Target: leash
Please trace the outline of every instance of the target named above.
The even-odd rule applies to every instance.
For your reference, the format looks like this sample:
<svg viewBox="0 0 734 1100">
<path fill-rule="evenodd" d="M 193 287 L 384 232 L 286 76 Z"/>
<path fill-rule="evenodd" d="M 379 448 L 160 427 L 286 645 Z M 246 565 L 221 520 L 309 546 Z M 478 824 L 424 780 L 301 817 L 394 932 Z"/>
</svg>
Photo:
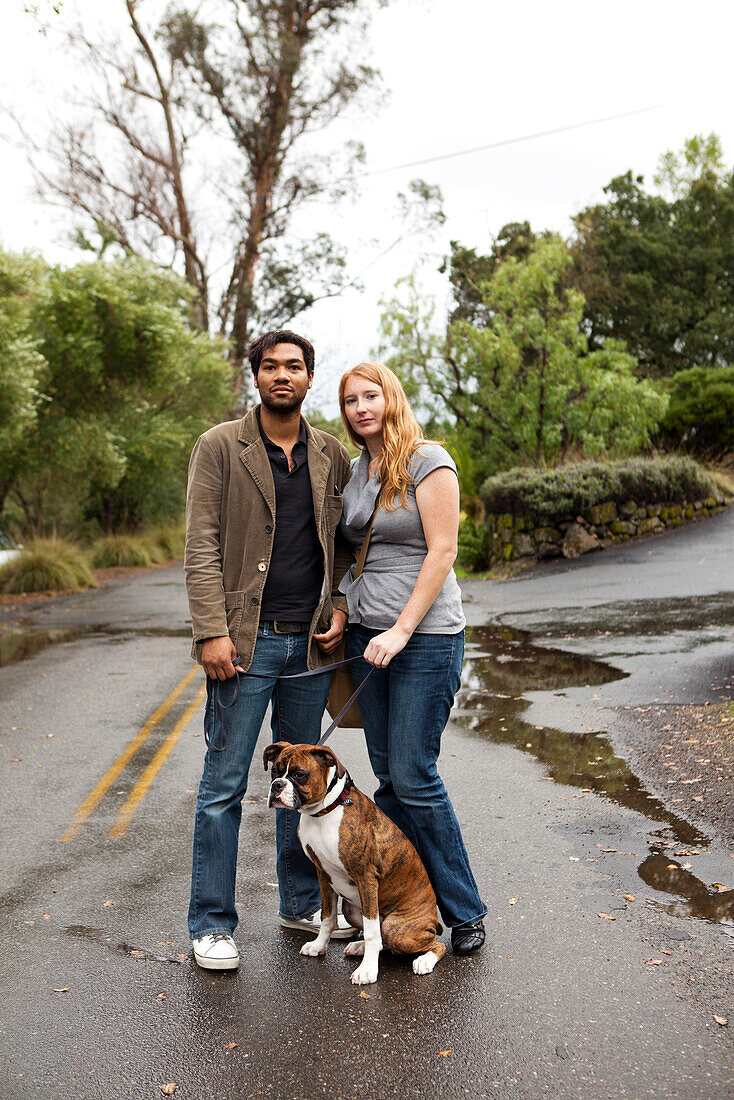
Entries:
<svg viewBox="0 0 734 1100">
<path fill-rule="evenodd" d="M 204 734 L 207 747 L 217 752 L 223 751 L 226 744 L 223 720 L 225 710 L 231 709 L 239 702 L 240 692 L 239 676 L 246 676 L 265 679 L 274 679 L 271 675 L 256 672 L 235 670 L 235 682 L 232 701 L 228 704 L 222 703 L 221 692 L 222 684 L 229 681 L 214 680 L 207 676 L 207 699 L 204 718 Z M 275 680 L 285 680 L 310 677 L 332 672 L 361 658 L 361 654 L 344 660 L 331 663 L 316 669 L 298 673 L 277 675 Z M 321 745 L 325 743 L 358 696 L 374 670 L 373 665 L 367 674 L 316 744 Z M 222 737 L 221 747 L 214 745 L 210 735 L 214 730 L 214 721 L 215 711 L 219 720 Z M 240 658 L 234 657 L 233 664 L 237 664 Z"/>
</svg>

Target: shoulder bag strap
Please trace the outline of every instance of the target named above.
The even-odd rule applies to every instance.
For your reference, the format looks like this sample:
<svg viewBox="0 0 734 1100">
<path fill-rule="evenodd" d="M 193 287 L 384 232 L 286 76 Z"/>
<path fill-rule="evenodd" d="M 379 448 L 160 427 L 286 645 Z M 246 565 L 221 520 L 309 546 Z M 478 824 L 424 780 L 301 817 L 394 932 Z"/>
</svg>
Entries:
<svg viewBox="0 0 734 1100">
<path fill-rule="evenodd" d="M 379 503 L 375 508 L 370 519 L 369 525 L 356 559 L 356 565 L 353 579 L 356 580 L 362 573 L 366 560 L 372 529 Z"/>
</svg>

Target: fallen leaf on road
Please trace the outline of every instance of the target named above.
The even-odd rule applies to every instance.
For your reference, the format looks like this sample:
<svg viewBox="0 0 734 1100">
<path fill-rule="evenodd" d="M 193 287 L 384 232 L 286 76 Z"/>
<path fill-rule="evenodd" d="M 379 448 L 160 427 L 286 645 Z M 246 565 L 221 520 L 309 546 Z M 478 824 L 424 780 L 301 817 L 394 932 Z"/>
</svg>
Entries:
<svg viewBox="0 0 734 1100">
<path fill-rule="evenodd" d="M 646 961 L 646 965 L 657 966 L 661 965 L 663 960 L 659 959 L 650 959 Z"/>
<path fill-rule="evenodd" d="M 166 998 L 166 994 L 165 992 L 161 992 L 157 994 L 157 999 L 161 1000 Z"/>
<path fill-rule="evenodd" d="M 146 952 L 136 949 L 131 949 L 130 955 L 134 957 L 139 957 L 141 958 L 146 957 Z"/>
<path fill-rule="evenodd" d="M 636 900 L 635 896 L 630 894 L 626 894 L 622 896 L 624 897 L 624 899 L 631 902 Z"/>
<path fill-rule="evenodd" d="M 614 921 L 616 920 L 616 916 L 612 915 L 602 912 L 598 912 L 597 915 L 599 917 L 607 920 Z"/>
<path fill-rule="evenodd" d="M 52 919 L 52 918 L 51 914 L 47 913 L 43 913 L 42 916 L 43 919 L 48 920 Z"/>
<path fill-rule="evenodd" d="M 614 848 L 603 848 L 600 850 L 604 853 L 615 853 L 619 852 L 619 850 Z"/>
<path fill-rule="evenodd" d="M 437 1052 L 440 1056 L 445 1057 L 452 1053 L 452 1048 L 445 1050 Z"/>
<path fill-rule="evenodd" d="M 579 861 L 579 857 L 570 856 L 569 859 L 570 861 L 577 862 Z"/>
<path fill-rule="evenodd" d="M 510 898 L 508 904 L 511 905 L 515 905 L 517 902 L 517 898 L 513 898 Z"/>
<path fill-rule="evenodd" d="M 178 1086 L 175 1082 L 170 1082 L 160 1087 L 160 1091 L 165 1095 L 171 1096 L 178 1090 Z"/>
<path fill-rule="evenodd" d="M 225 1049 L 231 1050 L 239 1046 L 239 1043 L 235 1041 L 225 1044 Z"/>
<path fill-rule="evenodd" d="M 371 999 L 371 995 L 365 991 L 361 990 L 359 995 L 361 998 L 366 999 Z"/>
<path fill-rule="evenodd" d="M 67 987 L 63 987 L 61 988 L 54 988 L 53 987 L 52 992 L 57 993 L 65 993 L 69 992 L 69 988 Z"/>
<path fill-rule="evenodd" d="M 719 892 L 727 891 L 728 889 L 726 886 L 719 882 L 715 882 L 711 884 Z"/>
<path fill-rule="evenodd" d="M 104 901 L 103 900 L 102 907 L 110 907 L 114 905 L 115 904 L 114 900 L 110 899 L 108 899 Z"/>
<path fill-rule="evenodd" d="M 682 864 L 683 869 L 690 869 L 692 865 L 690 861 L 687 861 Z"/>
<path fill-rule="evenodd" d="M 728 1026 L 728 1022 L 727 1018 L 719 1016 L 714 1013 L 714 1019 L 719 1025 L 723 1027 Z"/>
<path fill-rule="evenodd" d="M 668 956 L 672 956 L 673 952 L 667 949 L 660 949 L 660 953 L 665 955 Z"/>
</svg>

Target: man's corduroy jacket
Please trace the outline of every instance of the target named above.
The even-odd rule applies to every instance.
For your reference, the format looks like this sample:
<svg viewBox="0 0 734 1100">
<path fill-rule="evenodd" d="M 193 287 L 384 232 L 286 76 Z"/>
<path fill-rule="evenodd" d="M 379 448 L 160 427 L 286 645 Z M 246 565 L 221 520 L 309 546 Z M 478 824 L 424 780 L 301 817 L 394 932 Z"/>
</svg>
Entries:
<svg viewBox="0 0 734 1100">
<path fill-rule="evenodd" d="M 270 464 L 259 430 L 255 409 L 239 420 L 219 424 L 199 437 L 190 459 L 186 517 L 185 578 L 193 631 L 192 657 L 200 662 L 202 644 L 206 639 L 230 634 L 244 669 L 249 669 L 254 651 L 261 604 L 277 522 L 275 492 Z M 342 493 L 350 474 L 350 460 L 345 448 L 333 437 L 307 425 L 307 454 L 317 532 L 323 553 L 325 578 L 320 600 L 310 622 L 308 665 L 310 669 L 334 661 L 334 655 L 324 654 L 313 641 L 313 634 L 328 629 L 333 607 L 347 611 L 346 600 L 337 587 L 354 558 L 351 549 L 336 535 L 342 508 Z"/>
</svg>

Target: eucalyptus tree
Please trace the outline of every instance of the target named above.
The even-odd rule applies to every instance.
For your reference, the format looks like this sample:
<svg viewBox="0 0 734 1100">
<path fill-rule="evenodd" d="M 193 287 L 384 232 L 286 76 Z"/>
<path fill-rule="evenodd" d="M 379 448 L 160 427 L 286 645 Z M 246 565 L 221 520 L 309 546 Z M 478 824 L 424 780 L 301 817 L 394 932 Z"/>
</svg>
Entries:
<svg viewBox="0 0 734 1100">
<path fill-rule="evenodd" d="M 45 149 L 34 149 L 41 194 L 70 208 L 79 228 L 78 241 L 100 253 L 111 247 L 178 267 L 196 294 L 196 320 L 203 329 L 213 323 L 230 338 L 235 367 L 241 366 L 254 323 L 289 320 L 322 295 L 336 292 L 345 277 L 345 254 L 327 232 L 307 234 L 301 242 L 289 235 L 295 213 L 316 198 L 336 202 L 353 185 L 364 150 L 351 140 L 330 154 L 307 140 L 346 111 L 378 95 L 378 73 L 364 59 L 364 37 L 371 14 L 387 0 L 209 0 L 197 5 L 174 4 L 162 11 L 147 0 L 115 0 L 123 6 L 127 31 L 113 39 L 75 24 L 68 32 L 68 44 L 83 64 L 80 78 L 86 89 L 72 120 L 56 127 Z"/>
</svg>

